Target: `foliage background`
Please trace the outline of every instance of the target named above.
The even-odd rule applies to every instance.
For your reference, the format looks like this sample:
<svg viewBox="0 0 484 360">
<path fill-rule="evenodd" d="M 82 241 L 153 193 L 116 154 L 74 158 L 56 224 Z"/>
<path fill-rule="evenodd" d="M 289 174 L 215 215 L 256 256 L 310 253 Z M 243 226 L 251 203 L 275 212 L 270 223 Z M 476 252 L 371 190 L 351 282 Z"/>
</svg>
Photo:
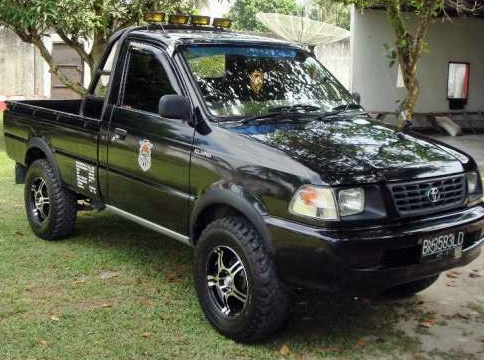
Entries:
<svg viewBox="0 0 484 360">
<path fill-rule="evenodd" d="M 259 12 L 276 12 L 280 14 L 293 15 L 300 15 L 302 10 L 298 6 L 294 0 L 235 0 L 232 7 L 227 16 L 233 21 L 233 28 L 237 30 L 266 32 L 269 30 L 266 28 L 256 20 L 256 14 Z"/>
</svg>

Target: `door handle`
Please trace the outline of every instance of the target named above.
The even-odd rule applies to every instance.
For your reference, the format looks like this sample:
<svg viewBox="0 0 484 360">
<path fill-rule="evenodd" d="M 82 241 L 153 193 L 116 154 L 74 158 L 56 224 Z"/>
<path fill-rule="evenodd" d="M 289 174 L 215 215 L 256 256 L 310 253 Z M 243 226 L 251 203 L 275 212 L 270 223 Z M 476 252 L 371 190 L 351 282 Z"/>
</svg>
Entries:
<svg viewBox="0 0 484 360">
<path fill-rule="evenodd" d="M 114 134 L 111 139 L 112 142 L 114 142 L 118 140 L 124 140 L 126 137 L 128 133 L 125 129 L 117 128 L 114 129 Z"/>
</svg>

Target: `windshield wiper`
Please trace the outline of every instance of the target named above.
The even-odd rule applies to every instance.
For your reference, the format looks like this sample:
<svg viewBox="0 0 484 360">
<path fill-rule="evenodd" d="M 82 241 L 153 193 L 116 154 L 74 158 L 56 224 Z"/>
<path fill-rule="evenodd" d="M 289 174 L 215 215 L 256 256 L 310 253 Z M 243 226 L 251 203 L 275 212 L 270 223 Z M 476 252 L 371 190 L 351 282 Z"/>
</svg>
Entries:
<svg viewBox="0 0 484 360">
<path fill-rule="evenodd" d="M 307 114 L 298 112 L 278 111 L 280 112 L 275 112 L 265 113 L 263 114 L 250 117 L 240 120 L 241 123 L 244 124 L 250 123 L 259 120 L 269 120 L 273 119 L 282 118 L 287 119 L 293 121 L 302 116 L 306 116 L 310 114 Z"/>
<path fill-rule="evenodd" d="M 296 104 L 292 105 L 287 105 L 269 108 L 268 111 L 269 113 L 276 112 L 298 112 L 315 111 L 320 110 L 320 107 L 318 106 L 303 104 Z"/>
<path fill-rule="evenodd" d="M 323 113 L 321 117 L 326 117 L 339 114 L 348 111 L 346 110 L 354 109 L 358 110 L 359 109 L 363 110 L 363 109 L 359 104 L 351 103 L 347 103 L 349 104 L 345 104 L 339 105 L 335 107 L 330 111 Z"/>
<path fill-rule="evenodd" d="M 239 122 L 245 124 L 260 120 L 269 120 L 277 118 L 285 117 L 286 119 L 294 121 L 303 117 L 309 117 L 313 118 L 316 117 L 323 118 L 341 113 L 351 109 L 363 109 L 360 105 L 353 103 L 341 105 L 335 107 L 330 111 L 322 113 L 317 110 L 321 110 L 321 108 L 317 106 L 311 105 L 299 104 L 275 107 L 269 109 L 267 113 L 241 119 Z"/>
<path fill-rule="evenodd" d="M 296 105 L 291 105 L 274 107 L 269 109 L 267 113 L 262 114 L 242 119 L 240 122 L 246 124 L 258 120 L 268 120 L 276 118 L 284 117 L 288 119 L 293 121 L 300 117 L 307 116 L 318 116 L 322 114 L 318 113 L 310 113 L 315 111 L 320 110 L 320 107 L 312 105 L 298 104 L 294 104 Z"/>
<path fill-rule="evenodd" d="M 345 104 L 339 105 L 333 108 L 332 111 L 342 111 L 340 110 L 346 111 L 352 109 L 362 109 L 362 108 L 359 104 L 353 103 L 347 103 L 349 104 Z"/>
</svg>

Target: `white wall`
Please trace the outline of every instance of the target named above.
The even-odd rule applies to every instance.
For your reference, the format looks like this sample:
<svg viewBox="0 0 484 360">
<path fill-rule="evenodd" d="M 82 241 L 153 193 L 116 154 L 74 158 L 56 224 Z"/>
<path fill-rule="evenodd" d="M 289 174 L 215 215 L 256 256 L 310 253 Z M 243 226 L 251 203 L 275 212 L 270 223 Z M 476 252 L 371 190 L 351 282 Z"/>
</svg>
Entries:
<svg viewBox="0 0 484 360">
<path fill-rule="evenodd" d="M 348 89 L 350 85 L 350 38 L 326 45 L 318 45 L 315 49 L 316 56 L 321 63 Z"/>
<path fill-rule="evenodd" d="M 44 96 L 44 90 L 42 85 L 44 76 L 44 63 L 39 53 L 32 45 L 24 43 L 16 34 L 9 30 L 0 27 L 0 95 L 11 97 L 23 97 Z"/>
<path fill-rule="evenodd" d="M 420 95 L 416 110 L 418 112 L 444 112 L 449 109 L 446 97 L 448 68 L 448 61 L 463 61 L 470 62 L 469 98 L 465 110 L 469 111 L 484 110 L 484 20 L 473 18 L 466 19 L 436 20 L 431 26 L 427 39 L 431 53 L 423 54 L 419 67 L 418 75 L 421 87 Z M 352 61 L 351 70 L 352 75 L 351 88 L 361 94 L 363 107 L 371 111 L 395 111 L 398 106 L 395 100 L 404 98 L 405 92 L 403 88 L 397 88 L 397 65 L 389 69 L 389 61 L 383 48 L 383 43 L 390 43 L 393 38 L 393 32 L 387 20 L 386 12 L 378 10 L 366 10 L 362 13 L 358 10 L 353 10 L 351 36 Z"/>
<path fill-rule="evenodd" d="M 0 27 L 0 97 L 7 97 L 29 98 L 36 97 L 50 97 L 51 93 L 51 87 L 52 75 L 47 64 L 40 55 L 38 50 L 32 45 L 24 42 L 13 32 L 7 29 Z M 53 44 L 62 41 L 58 35 L 53 32 L 43 38 L 44 43 L 48 50 L 52 53 Z M 90 82 L 90 70 L 88 65 L 84 62 L 84 77 L 83 82 L 86 88 Z M 86 50 L 91 46 L 85 41 Z"/>
</svg>

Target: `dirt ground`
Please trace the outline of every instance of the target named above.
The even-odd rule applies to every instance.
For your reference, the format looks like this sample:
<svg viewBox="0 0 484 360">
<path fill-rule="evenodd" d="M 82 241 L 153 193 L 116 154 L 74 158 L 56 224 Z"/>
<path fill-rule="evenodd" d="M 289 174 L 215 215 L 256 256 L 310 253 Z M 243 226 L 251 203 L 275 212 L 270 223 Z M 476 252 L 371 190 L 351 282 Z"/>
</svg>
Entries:
<svg viewBox="0 0 484 360">
<path fill-rule="evenodd" d="M 407 336 L 419 339 L 421 352 L 429 354 L 436 353 L 449 354 L 451 358 L 468 357 L 474 357 L 478 359 L 484 359 L 484 253 L 481 256 L 468 266 L 444 273 L 434 285 L 414 297 L 420 305 L 421 311 L 426 317 L 415 327 L 415 319 L 403 319 L 398 326 Z"/>
<path fill-rule="evenodd" d="M 340 299 L 321 294 L 302 296 L 297 299 L 294 323 L 289 327 L 288 344 L 292 345 L 295 339 L 300 337 L 313 346 L 331 339 L 330 346 L 326 345 L 326 349 L 334 347 L 352 348 L 350 357 L 346 352 L 334 357 L 341 360 L 349 358 L 383 360 L 447 360 L 462 359 L 477 360 L 484 359 L 484 252 L 469 265 L 442 273 L 437 282 L 427 289 L 412 297 L 397 300 L 388 298 L 372 299 Z M 301 359 L 312 359 L 321 358 L 302 355 Z M 280 338 L 286 338 L 283 333 Z"/>
</svg>

